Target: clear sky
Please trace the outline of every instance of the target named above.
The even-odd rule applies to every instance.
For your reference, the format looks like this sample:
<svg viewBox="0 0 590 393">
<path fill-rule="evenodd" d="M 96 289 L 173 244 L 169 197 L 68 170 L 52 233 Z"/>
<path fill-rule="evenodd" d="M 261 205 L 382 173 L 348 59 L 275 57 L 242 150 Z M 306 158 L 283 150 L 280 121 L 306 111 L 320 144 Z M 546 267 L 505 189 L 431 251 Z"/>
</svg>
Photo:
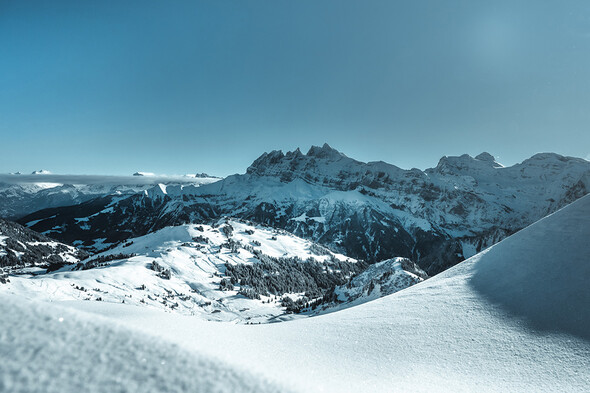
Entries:
<svg viewBox="0 0 590 393">
<path fill-rule="evenodd" d="M 374 1 L 340 0 L 282 1 L 278 0 L 128 1 L 1 1 L 0 9 L 0 172 L 47 170 L 60 173 L 129 174 L 139 170 L 167 174 L 206 172 L 218 175 L 241 173 L 262 152 L 275 149 L 290 150 L 328 143 L 349 156 L 364 161 L 383 160 L 404 168 L 434 166 L 442 155 L 472 154 L 488 151 L 505 164 L 513 164 L 537 152 L 548 151 L 590 159 L 590 4 L 586 1 L 484 1 L 472 0 Z"/>
</svg>

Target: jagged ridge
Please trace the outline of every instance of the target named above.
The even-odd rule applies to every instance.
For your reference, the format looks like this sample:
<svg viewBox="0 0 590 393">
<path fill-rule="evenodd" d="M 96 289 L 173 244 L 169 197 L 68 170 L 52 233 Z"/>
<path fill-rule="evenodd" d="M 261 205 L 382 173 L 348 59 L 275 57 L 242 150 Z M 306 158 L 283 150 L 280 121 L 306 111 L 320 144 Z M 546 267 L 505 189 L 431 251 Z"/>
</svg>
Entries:
<svg viewBox="0 0 590 393">
<path fill-rule="evenodd" d="M 443 157 L 436 167 L 422 171 L 417 169 L 405 170 L 383 162 L 364 163 L 348 157 L 327 145 L 311 148 L 305 156 L 299 149 L 292 152 L 275 151 L 261 155 L 248 169 L 246 174 L 231 176 L 218 182 L 199 187 L 183 186 L 163 186 L 146 193 L 118 199 L 112 197 L 94 201 L 85 208 L 56 208 L 33 214 L 21 220 L 37 230 L 68 242 L 76 241 L 90 249 L 103 247 L 128 237 L 140 235 L 168 225 L 192 222 L 210 222 L 224 215 L 237 216 L 283 229 L 331 246 L 347 255 L 375 262 L 398 256 L 411 258 L 431 275 L 441 271 L 587 193 L 590 186 L 590 161 L 548 153 L 538 154 L 512 167 L 501 167 L 488 152 L 477 156 Z"/>
</svg>

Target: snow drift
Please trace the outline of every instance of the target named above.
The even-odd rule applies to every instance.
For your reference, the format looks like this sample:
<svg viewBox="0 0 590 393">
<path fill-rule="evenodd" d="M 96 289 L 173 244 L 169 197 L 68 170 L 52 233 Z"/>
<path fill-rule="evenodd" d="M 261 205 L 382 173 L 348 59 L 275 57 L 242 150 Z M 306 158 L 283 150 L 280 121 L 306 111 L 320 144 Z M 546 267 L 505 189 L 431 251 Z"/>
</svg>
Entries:
<svg viewBox="0 0 590 393">
<path fill-rule="evenodd" d="M 0 379 L 0 392 L 24 393 L 135 392 L 274 392 L 283 391 L 264 380 L 205 357 L 184 351 L 177 346 L 162 344 L 152 338 L 124 328 L 103 318 L 91 317 L 55 306 L 29 302 L 12 296 L 0 295 L 0 302 Z"/>
</svg>

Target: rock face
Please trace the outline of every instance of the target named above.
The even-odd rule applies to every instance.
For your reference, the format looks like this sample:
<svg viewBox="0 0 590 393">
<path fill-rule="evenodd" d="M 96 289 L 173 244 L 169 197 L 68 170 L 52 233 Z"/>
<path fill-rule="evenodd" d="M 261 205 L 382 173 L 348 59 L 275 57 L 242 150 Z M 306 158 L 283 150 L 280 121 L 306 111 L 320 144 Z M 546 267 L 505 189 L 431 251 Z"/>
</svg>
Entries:
<svg viewBox="0 0 590 393">
<path fill-rule="evenodd" d="M 321 147 L 312 147 L 305 155 L 298 149 L 292 152 L 273 151 L 262 155 L 248 168 L 245 174 L 231 176 L 215 183 L 199 186 L 162 186 L 127 197 L 109 196 L 72 207 L 48 209 L 24 217 L 20 222 L 58 239 L 79 244 L 91 250 L 103 248 L 129 237 L 141 235 L 165 226 L 186 223 L 209 222 L 223 216 L 235 216 L 287 230 L 299 236 L 325 244 L 353 258 L 364 259 L 373 263 L 400 256 L 410 258 L 430 275 L 438 273 L 578 198 L 586 194 L 590 188 L 590 161 L 548 153 L 538 154 L 512 167 L 502 167 L 488 152 L 475 156 L 443 157 L 436 167 L 422 171 L 417 169 L 405 170 L 383 162 L 363 163 L 348 157 L 325 144 Z"/>
<path fill-rule="evenodd" d="M 333 301 L 322 304 L 315 312 L 315 314 L 320 314 L 354 306 L 385 296 L 389 295 L 409 287 L 423 281 L 429 276 L 414 263 L 410 259 L 397 257 L 371 265 L 361 273 L 350 280 L 347 284 L 334 288 L 333 295 Z"/>
<path fill-rule="evenodd" d="M 0 219 L 0 267 L 8 271 L 24 268 L 33 267 L 39 267 L 46 268 L 52 266 L 58 266 L 76 263 L 89 255 L 86 252 L 58 242 L 45 236 L 39 234 L 16 223 Z"/>
</svg>

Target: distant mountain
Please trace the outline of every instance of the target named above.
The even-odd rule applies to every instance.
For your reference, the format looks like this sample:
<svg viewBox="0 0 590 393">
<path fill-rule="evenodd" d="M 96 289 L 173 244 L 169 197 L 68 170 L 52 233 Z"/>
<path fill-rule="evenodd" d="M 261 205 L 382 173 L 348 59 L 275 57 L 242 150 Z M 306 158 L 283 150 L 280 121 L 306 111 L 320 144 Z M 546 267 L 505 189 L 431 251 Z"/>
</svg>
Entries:
<svg viewBox="0 0 590 393">
<path fill-rule="evenodd" d="M 30 173 L 33 175 L 46 175 L 51 174 L 53 173 L 47 170 L 42 169 L 40 170 L 36 170 Z"/>
<path fill-rule="evenodd" d="M 17 219 L 32 212 L 48 208 L 75 205 L 100 197 L 111 195 L 131 195 L 155 186 L 160 183 L 166 184 L 189 185 L 205 184 L 220 180 L 214 177 L 176 176 L 106 176 L 84 175 L 64 175 L 52 174 L 47 171 L 36 171 L 29 175 L 6 175 L 0 174 L 0 217 L 11 219 Z"/>
<path fill-rule="evenodd" d="M 241 175 L 233 175 L 217 182 L 198 187 L 182 185 L 160 185 L 133 195 L 106 196 L 74 206 L 48 209 L 28 215 L 19 221 L 36 230 L 66 242 L 77 244 L 90 250 L 99 250 L 128 238 L 142 235 L 170 225 L 213 222 L 223 216 L 239 217 L 289 231 L 299 236 L 325 244 L 346 255 L 376 263 L 394 257 L 405 257 L 414 261 L 430 275 L 438 273 L 578 198 L 586 194 L 590 188 L 590 161 L 551 153 L 538 154 L 512 167 L 502 167 L 488 152 L 476 156 L 442 157 L 436 167 L 422 171 L 418 169 L 405 170 L 383 162 L 364 163 L 348 157 L 325 144 L 322 148 L 314 146 L 305 155 L 298 149 L 292 152 L 273 151 L 262 155 Z"/>
</svg>

